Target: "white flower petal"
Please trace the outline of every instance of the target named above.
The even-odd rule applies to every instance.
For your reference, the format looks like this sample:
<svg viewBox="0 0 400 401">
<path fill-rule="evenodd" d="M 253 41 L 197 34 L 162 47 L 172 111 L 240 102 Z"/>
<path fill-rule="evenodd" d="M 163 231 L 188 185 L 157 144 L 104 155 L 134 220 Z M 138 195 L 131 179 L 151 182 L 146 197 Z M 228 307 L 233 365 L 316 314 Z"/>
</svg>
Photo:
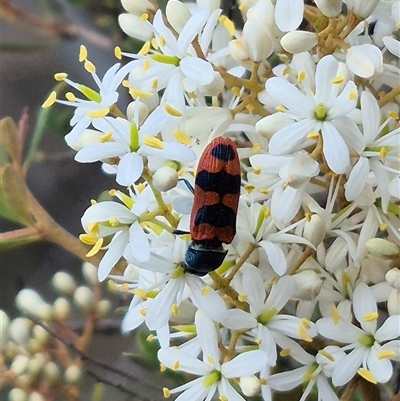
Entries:
<svg viewBox="0 0 400 401">
<path fill-rule="evenodd" d="M 200 341 L 201 346 L 203 354 L 203 360 L 213 368 L 219 369 L 219 359 L 220 353 L 218 347 L 218 339 L 217 330 L 214 321 L 212 320 L 201 311 L 197 311 L 195 317 L 195 321 L 198 340 Z"/>
<path fill-rule="evenodd" d="M 233 401 L 245 401 L 243 397 L 236 392 L 236 391 L 229 382 L 229 381 L 222 377 L 221 380 L 218 385 L 218 390 L 220 397 L 224 396 L 226 400 Z"/>
<path fill-rule="evenodd" d="M 377 322 L 376 319 L 372 321 L 365 320 L 366 316 L 372 313 L 377 313 L 377 307 L 376 300 L 371 289 L 365 283 L 361 283 L 354 289 L 353 298 L 353 309 L 355 317 L 359 322 L 362 328 L 366 331 L 371 334 L 375 334 Z"/>
<path fill-rule="evenodd" d="M 146 235 L 142 229 L 138 221 L 135 221 L 129 229 L 129 242 L 131 249 L 132 254 L 135 259 L 140 262 L 144 262 L 149 260 L 150 256 L 150 246 L 149 241 Z"/>
<path fill-rule="evenodd" d="M 382 40 L 384 44 L 389 51 L 390 52 L 397 57 L 400 58 L 400 42 L 394 38 L 393 37 L 385 36 L 387 37 L 383 37 Z"/>
<path fill-rule="evenodd" d="M 316 87 L 315 98 L 316 103 L 322 103 L 326 106 L 328 105 L 330 106 L 332 86 L 332 81 L 336 76 L 338 69 L 338 62 L 331 54 L 322 58 L 317 65 L 316 69 L 315 78 L 315 83 Z"/>
<path fill-rule="evenodd" d="M 303 17 L 304 5 L 303 0 L 277 0 L 276 4 L 275 13 L 275 17 L 276 23 L 279 29 L 284 32 L 296 30 L 302 21 Z"/>
<path fill-rule="evenodd" d="M 128 153 L 123 156 L 120 160 L 118 167 L 118 171 L 117 175 L 116 180 L 119 184 L 125 186 L 129 186 L 135 183 L 138 179 L 142 173 L 143 169 L 143 158 L 136 153 Z"/>
<path fill-rule="evenodd" d="M 377 46 L 370 44 L 362 44 L 357 46 L 353 46 L 348 49 L 346 56 L 346 64 L 352 72 L 360 77 L 364 78 L 368 78 L 373 76 L 376 71 L 381 71 L 383 67 L 383 62 L 381 50 Z"/>
<path fill-rule="evenodd" d="M 264 303 L 266 293 L 265 292 L 265 287 L 263 279 L 260 270 L 254 266 L 250 265 L 244 270 L 242 281 L 244 291 L 247 296 L 248 303 L 250 304 L 250 309 L 252 312 L 257 314 L 260 310 Z"/>
<path fill-rule="evenodd" d="M 265 250 L 269 262 L 276 273 L 281 276 L 286 272 L 287 266 L 285 255 L 279 246 L 270 241 L 264 240 L 258 244 Z"/>
<path fill-rule="evenodd" d="M 100 143 L 86 146 L 79 151 L 75 156 L 75 160 L 82 163 L 86 163 L 93 162 L 105 159 L 123 155 L 127 152 L 123 145 L 119 143 L 115 142 L 109 142 L 107 143 Z"/>
<path fill-rule="evenodd" d="M 240 354 L 230 361 L 225 363 L 221 366 L 221 372 L 225 377 L 230 378 L 238 377 L 249 376 L 259 371 L 266 365 L 268 358 L 266 353 L 260 350 L 256 350 L 252 351 L 246 352 Z"/>
<path fill-rule="evenodd" d="M 295 282 L 291 276 L 282 276 L 272 288 L 268 296 L 264 309 L 267 310 L 275 309 L 279 312 L 284 307 L 292 296 L 295 290 Z"/>
<path fill-rule="evenodd" d="M 356 373 L 362 362 L 365 351 L 364 347 L 357 347 L 342 359 L 340 365 L 339 363 L 333 372 L 332 379 L 334 386 L 341 386 L 345 384 L 352 379 Z"/>
<path fill-rule="evenodd" d="M 180 67 L 184 75 L 192 81 L 199 85 L 206 85 L 212 82 L 214 78 L 214 71 L 211 64 L 204 60 L 198 58 L 192 57 L 185 57 L 180 63 Z"/>
<path fill-rule="evenodd" d="M 229 309 L 226 314 L 222 322 L 225 327 L 233 330 L 246 329 L 254 328 L 257 324 L 257 320 L 249 313 L 239 309 Z"/>
<path fill-rule="evenodd" d="M 379 359 L 378 354 L 382 351 L 382 347 L 376 342 L 371 348 L 366 361 L 366 366 L 371 372 L 379 383 L 385 383 L 389 381 L 392 375 L 393 371 L 393 367 L 390 359 L 385 358 L 383 359 Z"/>
<path fill-rule="evenodd" d="M 323 336 L 327 338 L 332 339 L 344 343 L 352 343 L 357 342 L 359 338 L 365 335 L 364 331 L 348 322 L 341 319 L 336 325 L 332 318 L 320 318 L 316 323 L 317 328 L 319 333 Z"/>
<path fill-rule="evenodd" d="M 375 338 L 377 341 L 382 342 L 394 339 L 400 336 L 400 315 L 392 315 L 394 316 L 389 316 L 382 325 L 376 332 L 375 334 Z M 398 353 L 400 353 L 400 350 L 398 350 Z"/>
<path fill-rule="evenodd" d="M 268 379 L 268 383 L 270 387 L 279 391 L 286 391 L 290 390 L 303 383 L 305 375 L 309 372 L 310 366 L 303 366 L 303 367 L 292 369 L 289 371 L 279 373 L 271 375 Z"/>
<path fill-rule="evenodd" d="M 368 175 L 370 170 L 370 167 L 368 159 L 364 157 L 360 157 L 356 164 L 351 171 L 347 182 L 345 185 L 345 195 L 347 200 L 353 200 L 359 196 L 367 180 Z"/>
</svg>

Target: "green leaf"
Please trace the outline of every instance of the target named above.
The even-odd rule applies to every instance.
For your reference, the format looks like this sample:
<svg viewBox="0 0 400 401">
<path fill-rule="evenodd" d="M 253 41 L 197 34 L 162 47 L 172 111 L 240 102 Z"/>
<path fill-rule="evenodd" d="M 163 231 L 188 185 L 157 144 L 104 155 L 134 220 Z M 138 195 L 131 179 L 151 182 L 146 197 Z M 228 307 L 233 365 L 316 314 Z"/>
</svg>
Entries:
<svg viewBox="0 0 400 401">
<path fill-rule="evenodd" d="M 15 222 L 17 222 L 25 226 L 29 226 L 34 224 L 34 220 L 28 208 L 27 195 L 27 189 L 25 183 L 10 164 L 2 165 L 0 172 L 1 176 L 0 185 L 0 214 L 4 217 Z"/>
<path fill-rule="evenodd" d="M 35 242 L 41 239 L 40 236 L 36 232 L 28 231 L 25 228 L 20 230 L 16 230 L 13 234 L 19 231 L 22 234 L 19 236 L 14 235 L 7 239 L 7 233 L 0 235 L 0 252 L 6 251 L 11 249 L 25 245 L 29 243 Z"/>
<path fill-rule="evenodd" d="M 18 129 L 14 121 L 10 117 L 6 117 L 0 120 L 0 130 L 1 134 L 0 137 L 0 141 L 1 145 L 7 153 L 11 159 L 13 161 L 18 164 L 20 163 L 18 140 Z"/>
</svg>

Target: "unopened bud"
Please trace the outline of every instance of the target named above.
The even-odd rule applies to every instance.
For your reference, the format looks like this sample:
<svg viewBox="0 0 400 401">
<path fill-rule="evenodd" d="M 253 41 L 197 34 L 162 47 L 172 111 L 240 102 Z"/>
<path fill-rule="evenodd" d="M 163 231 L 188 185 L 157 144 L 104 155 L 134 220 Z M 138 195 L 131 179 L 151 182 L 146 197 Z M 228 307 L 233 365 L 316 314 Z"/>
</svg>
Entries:
<svg viewBox="0 0 400 401">
<path fill-rule="evenodd" d="M 314 0 L 314 1 L 318 8 L 326 17 L 333 18 L 339 15 L 342 9 L 342 0 Z"/>
<path fill-rule="evenodd" d="M 10 370 L 17 376 L 21 375 L 23 373 L 27 370 L 30 360 L 28 356 L 24 355 L 17 355 L 11 365 Z"/>
<path fill-rule="evenodd" d="M 54 362 L 50 361 L 48 362 L 47 362 L 43 369 L 43 374 L 45 378 L 47 383 L 51 385 L 57 384 L 59 382 L 60 378 L 60 372 L 59 368 Z"/>
<path fill-rule="evenodd" d="M 108 315 L 110 312 L 111 308 L 111 304 L 109 300 L 103 299 L 97 305 L 97 312 L 100 317 L 104 317 Z"/>
<path fill-rule="evenodd" d="M 124 32 L 124 33 L 133 38 L 145 42 L 151 40 L 153 36 L 153 32 L 148 23 L 148 21 L 143 21 L 138 15 L 124 13 L 118 16 L 118 23 L 121 28 Z"/>
<path fill-rule="evenodd" d="M 153 184 L 155 188 L 159 190 L 164 192 L 176 187 L 178 180 L 178 175 L 177 171 L 172 168 L 168 166 L 163 166 L 154 173 L 153 178 Z"/>
<path fill-rule="evenodd" d="M 91 285 L 95 285 L 98 281 L 97 269 L 93 264 L 86 262 L 85 261 L 82 265 L 82 273 L 87 283 Z"/>
<path fill-rule="evenodd" d="M 57 291 L 61 294 L 72 295 L 75 290 L 77 286 L 74 279 L 73 278 L 69 273 L 63 272 L 58 272 L 53 276 L 52 280 L 52 284 Z"/>
<path fill-rule="evenodd" d="M 389 315 L 400 315 L 400 290 L 396 289 L 393 289 L 388 296 L 387 307 Z"/>
<path fill-rule="evenodd" d="M 397 268 L 393 268 L 386 273 L 385 278 L 389 285 L 394 288 L 398 290 L 400 290 L 400 270 Z"/>
<path fill-rule="evenodd" d="M 271 55 L 273 51 L 273 44 L 270 36 L 267 30 L 263 24 L 257 19 L 251 19 L 246 22 L 243 29 L 242 36 L 243 45 L 245 50 L 249 57 L 252 61 L 261 62 L 267 59 L 267 57 Z"/>
<path fill-rule="evenodd" d="M 50 305 L 45 302 L 39 294 L 35 291 L 31 289 L 23 289 L 17 294 L 16 299 L 16 305 L 19 310 L 24 313 L 27 313 L 39 319 L 44 321 L 48 321 L 52 319 L 52 309 Z"/>
<path fill-rule="evenodd" d="M 45 401 L 45 400 L 44 396 L 37 392 L 33 392 L 29 395 L 28 400 L 29 401 Z"/>
<path fill-rule="evenodd" d="M 296 285 L 296 289 L 292 297 L 303 300 L 311 300 L 315 298 L 319 293 L 323 282 L 319 276 L 315 272 L 311 270 L 305 270 L 293 275 L 292 276 Z"/>
<path fill-rule="evenodd" d="M 363 19 L 369 17 L 374 10 L 378 4 L 380 0 L 350 0 L 352 1 L 347 1 L 346 4 L 348 10 L 353 10 L 354 14 Z"/>
<path fill-rule="evenodd" d="M 166 14 L 168 21 L 173 28 L 177 33 L 181 33 L 182 29 L 183 29 L 187 22 L 191 17 L 191 13 L 186 5 L 180 1 L 176 0 L 168 0 L 166 7 Z"/>
<path fill-rule="evenodd" d="M 121 0 L 121 3 L 124 9 L 128 12 L 139 16 L 149 10 L 150 10 L 154 11 L 155 9 L 153 5 L 150 1 L 146 0 Z"/>
<path fill-rule="evenodd" d="M 80 381 L 82 374 L 82 370 L 76 365 L 71 365 L 65 370 L 64 375 L 64 380 L 69 384 L 76 384 Z"/>
<path fill-rule="evenodd" d="M 367 241 L 365 245 L 368 251 L 375 256 L 382 258 L 390 258 L 398 255 L 400 250 L 398 246 L 392 242 L 382 238 L 374 238 Z"/>
<path fill-rule="evenodd" d="M 33 328 L 32 332 L 34 337 L 39 343 L 43 345 L 47 343 L 50 338 L 50 334 L 42 327 L 37 325 L 36 324 Z"/>
<path fill-rule="evenodd" d="M 15 318 L 11 323 L 9 327 L 9 335 L 12 340 L 19 345 L 26 346 L 30 338 L 30 333 L 31 323 L 28 319 L 22 318 Z"/>
<path fill-rule="evenodd" d="M 2 310 L 0 310 L 0 352 L 4 349 L 6 348 L 8 342 L 9 336 L 9 331 L 10 321 L 7 314 Z"/>
<path fill-rule="evenodd" d="M 135 121 L 135 123 L 139 126 L 141 126 L 149 114 L 149 110 L 147 105 L 144 103 L 140 101 L 136 100 L 129 103 L 127 107 L 127 116 L 129 121 Z M 138 120 L 137 122 L 135 118 L 136 112 L 138 115 Z M 136 111 L 137 107 L 139 109 Z"/>
<path fill-rule="evenodd" d="M 216 96 L 221 93 L 224 88 L 225 82 L 219 72 L 214 72 L 214 77 L 211 83 L 204 85 L 199 86 L 199 89 L 201 93 L 205 96 Z"/>
<path fill-rule="evenodd" d="M 308 51 L 314 47 L 318 44 L 318 35 L 312 32 L 300 31 L 290 31 L 282 37 L 280 42 L 283 48 L 289 53 L 293 54 L 297 54 L 303 52 Z"/>
<path fill-rule="evenodd" d="M 82 287 L 78 287 L 74 294 L 73 298 L 75 305 L 84 310 L 88 310 L 92 308 L 93 307 L 94 297 L 92 290 L 85 286 L 80 286 Z"/>
<path fill-rule="evenodd" d="M 259 394 L 261 389 L 261 387 L 260 380 L 254 375 L 250 375 L 252 376 L 241 377 L 239 380 L 239 385 L 244 395 L 248 397 L 253 397 Z"/>
<path fill-rule="evenodd" d="M 8 394 L 8 400 L 11 401 L 27 401 L 28 397 L 28 395 L 23 389 L 19 388 L 13 388 Z"/>
<path fill-rule="evenodd" d="M 36 353 L 34 357 L 30 360 L 28 367 L 28 371 L 30 375 L 36 378 L 42 371 L 46 363 L 46 358 L 43 353 Z"/>
<path fill-rule="evenodd" d="M 71 308 L 70 303 L 67 299 L 63 298 L 59 298 L 54 301 L 53 306 L 54 319 L 60 321 L 66 321 L 70 316 Z"/>
<path fill-rule="evenodd" d="M 310 220 L 305 222 L 303 233 L 303 237 L 314 245 L 317 246 L 322 242 L 325 237 L 326 233 L 326 225 L 322 218 L 317 214 L 313 214 L 310 219 Z"/>
</svg>

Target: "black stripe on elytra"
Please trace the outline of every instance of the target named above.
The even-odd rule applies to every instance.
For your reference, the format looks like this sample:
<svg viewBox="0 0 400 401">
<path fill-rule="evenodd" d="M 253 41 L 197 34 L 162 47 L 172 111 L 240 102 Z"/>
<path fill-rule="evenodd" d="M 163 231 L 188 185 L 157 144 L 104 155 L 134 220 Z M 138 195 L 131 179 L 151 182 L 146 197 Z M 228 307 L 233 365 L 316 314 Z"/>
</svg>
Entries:
<svg viewBox="0 0 400 401">
<path fill-rule="evenodd" d="M 194 222 L 195 227 L 201 225 L 199 224 L 207 223 L 215 227 L 222 227 L 229 226 L 235 229 L 236 227 L 236 215 L 233 210 L 229 207 L 221 203 L 216 204 L 203 206 L 197 211 Z"/>
<path fill-rule="evenodd" d="M 195 184 L 199 186 L 202 190 L 206 192 L 210 191 L 218 193 L 220 197 L 226 194 L 238 194 L 240 190 L 240 186 L 241 180 L 240 175 L 232 175 L 224 171 L 220 171 L 215 173 L 211 173 L 205 170 L 203 170 L 198 173 L 196 177 Z"/>
<path fill-rule="evenodd" d="M 219 144 L 218 143 L 211 151 L 211 155 L 220 160 L 226 161 L 227 162 L 235 159 L 236 155 L 235 151 L 234 150 L 231 145 Z"/>
</svg>

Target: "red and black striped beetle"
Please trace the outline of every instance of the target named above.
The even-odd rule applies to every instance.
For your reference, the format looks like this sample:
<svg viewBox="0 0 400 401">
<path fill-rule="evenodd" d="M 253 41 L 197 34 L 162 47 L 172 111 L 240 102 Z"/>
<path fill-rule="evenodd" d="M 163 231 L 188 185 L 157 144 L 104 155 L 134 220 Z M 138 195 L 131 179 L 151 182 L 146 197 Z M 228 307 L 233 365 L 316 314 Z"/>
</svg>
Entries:
<svg viewBox="0 0 400 401">
<path fill-rule="evenodd" d="M 192 240 L 188 247 L 185 258 L 184 267 L 185 271 L 199 276 L 203 276 L 219 267 L 222 263 L 227 253 L 222 247 L 222 243 L 227 244 L 231 243 L 236 233 L 236 218 L 240 193 L 241 178 L 240 173 L 240 163 L 235 144 L 230 138 L 217 137 L 208 144 L 200 158 L 195 179 L 194 198 L 190 221 L 190 232 Z"/>
</svg>

